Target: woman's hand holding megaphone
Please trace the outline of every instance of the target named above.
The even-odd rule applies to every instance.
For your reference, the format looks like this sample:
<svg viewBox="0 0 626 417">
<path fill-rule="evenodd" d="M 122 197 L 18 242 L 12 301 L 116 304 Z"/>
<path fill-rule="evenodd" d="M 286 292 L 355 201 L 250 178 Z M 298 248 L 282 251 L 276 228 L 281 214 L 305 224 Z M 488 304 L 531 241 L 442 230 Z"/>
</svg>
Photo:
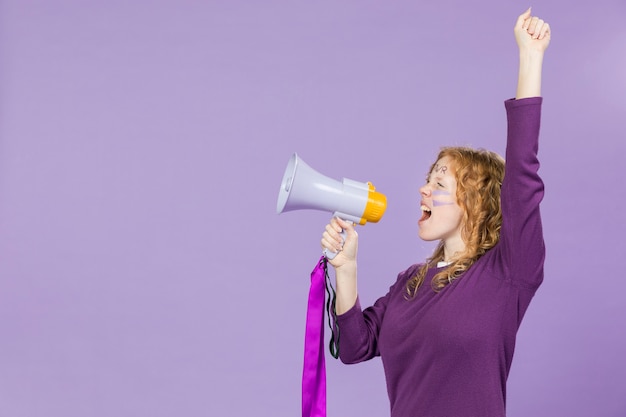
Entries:
<svg viewBox="0 0 626 417">
<path fill-rule="evenodd" d="M 334 253 L 334 257 L 327 256 L 328 262 L 335 268 L 336 288 L 336 301 L 335 310 L 336 314 L 340 315 L 351 309 L 355 305 L 357 297 L 357 285 L 356 281 L 357 269 L 357 260 L 358 238 L 354 223 L 343 220 L 334 216 L 326 227 L 322 237 L 321 245 L 325 253 Z"/>
<path fill-rule="evenodd" d="M 358 243 L 358 234 L 355 229 L 353 222 L 343 220 L 335 216 L 326 227 L 322 237 L 321 243 L 324 253 L 332 266 L 338 268 L 349 262 L 356 262 Z"/>
</svg>

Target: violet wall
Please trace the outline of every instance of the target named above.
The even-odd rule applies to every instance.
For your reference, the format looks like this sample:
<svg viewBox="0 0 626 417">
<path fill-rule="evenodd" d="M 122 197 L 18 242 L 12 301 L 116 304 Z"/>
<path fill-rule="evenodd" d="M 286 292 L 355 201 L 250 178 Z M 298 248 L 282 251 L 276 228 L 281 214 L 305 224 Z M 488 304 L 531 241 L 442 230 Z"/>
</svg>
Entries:
<svg viewBox="0 0 626 417">
<path fill-rule="evenodd" d="M 289 156 L 296 151 L 307 163 L 327 176 L 373 182 L 388 197 L 389 207 L 382 222 L 360 228 L 360 292 L 364 305 L 384 294 L 398 272 L 429 255 L 433 247 L 417 238 L 418 188 L 440 145 L 462 144 L 504 151 L 505 119 L 503 101 L 515 94 L 518 55 L 511 27 L 528 4 L 516 1 L 187 1 L 70 1 L 4 0 L 0 6 L 0 417 L 294 416 L 299 414 L 304 322 L 310 272 L 319 256 L 319 239 L 330 214 L 312 211 L 275 214 L 277 190 Z M 508 391 L 508 416 L 618 417 L 626 414 L 626 360 L 624 249 L 626 189 L 623 168 L 626 145 L 626 3 L 622 0 L 599 0 L 587 5 L 563 0 L 533 2 L 534 12 L 550 22 L 555 36 L 545 58 L 543 119 L 540 156 L 547 193 L 542 208 L 548 252 L 545 282 L 535 297 L 521 328 Z M 346 367 L 328 356 L 328 416 L 389 415 L 381 361 Z"/>
</svg>

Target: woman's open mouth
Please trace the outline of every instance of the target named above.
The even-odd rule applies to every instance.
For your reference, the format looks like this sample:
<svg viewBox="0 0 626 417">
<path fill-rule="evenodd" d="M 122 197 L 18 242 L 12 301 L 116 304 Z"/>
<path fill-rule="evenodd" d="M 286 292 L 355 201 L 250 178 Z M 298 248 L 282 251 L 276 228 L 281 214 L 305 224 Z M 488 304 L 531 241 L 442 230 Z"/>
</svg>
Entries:
<svg viewBox="0 0 626 417">
<path fill-rule="evenodd" d="M 422 215 L 422 216 L 419 221 L 420 222 L 424 221 L 429 219 L 431 215 L 431 209 L 425 205 L 421 205 Z"/>
</svg>

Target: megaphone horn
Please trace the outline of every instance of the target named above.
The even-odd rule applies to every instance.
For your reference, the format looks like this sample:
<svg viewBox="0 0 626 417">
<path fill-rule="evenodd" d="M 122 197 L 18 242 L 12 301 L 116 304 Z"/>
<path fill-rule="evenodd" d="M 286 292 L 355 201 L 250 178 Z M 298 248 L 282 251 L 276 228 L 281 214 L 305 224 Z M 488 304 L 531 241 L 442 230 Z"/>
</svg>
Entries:
<svg viewBox="0 0 626 417">
<path fill-rule="evenodd" d="M 294 210 L 311 209 L 331 212 L 338 217 L 362 225 L 368 222 L 378 222 L 385 212 L 387 203 L 386 196 L 376 191 L 374 186 L 370 182 L 364 183 L 344 178 L 340 181 L 324 176 L 309 166 L 295 153 L 290 158 L 281 182 L 277 204 L 277 214 Z"/>
</svg>

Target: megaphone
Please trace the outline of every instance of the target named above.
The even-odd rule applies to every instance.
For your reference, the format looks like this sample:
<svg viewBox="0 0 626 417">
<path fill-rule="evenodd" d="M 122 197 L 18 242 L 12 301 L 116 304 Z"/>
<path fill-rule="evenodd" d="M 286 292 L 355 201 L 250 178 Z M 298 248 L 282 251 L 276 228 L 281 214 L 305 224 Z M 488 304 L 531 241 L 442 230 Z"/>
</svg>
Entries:
<svg viewBox="0 0 626 417">
<path fill-rule="evenodd" d="M 320 210 L 330 212 L 341 219 L 363 225 L 369 222 L 378 222 L 382 217 L 386 209 L 387 203 L 385 194 L 375 191 L 375 187 L 369 182 L 364 183 L 345 178 L 340 181 L 324 176 L 306 164 L 295 152 L 289 160 L 280 187 L 277 204 L 277 213 L 306 209 Z M 332 259 L 337 254 L 332 252 L 324 252 L 327 258 Z"/>
</svg>

